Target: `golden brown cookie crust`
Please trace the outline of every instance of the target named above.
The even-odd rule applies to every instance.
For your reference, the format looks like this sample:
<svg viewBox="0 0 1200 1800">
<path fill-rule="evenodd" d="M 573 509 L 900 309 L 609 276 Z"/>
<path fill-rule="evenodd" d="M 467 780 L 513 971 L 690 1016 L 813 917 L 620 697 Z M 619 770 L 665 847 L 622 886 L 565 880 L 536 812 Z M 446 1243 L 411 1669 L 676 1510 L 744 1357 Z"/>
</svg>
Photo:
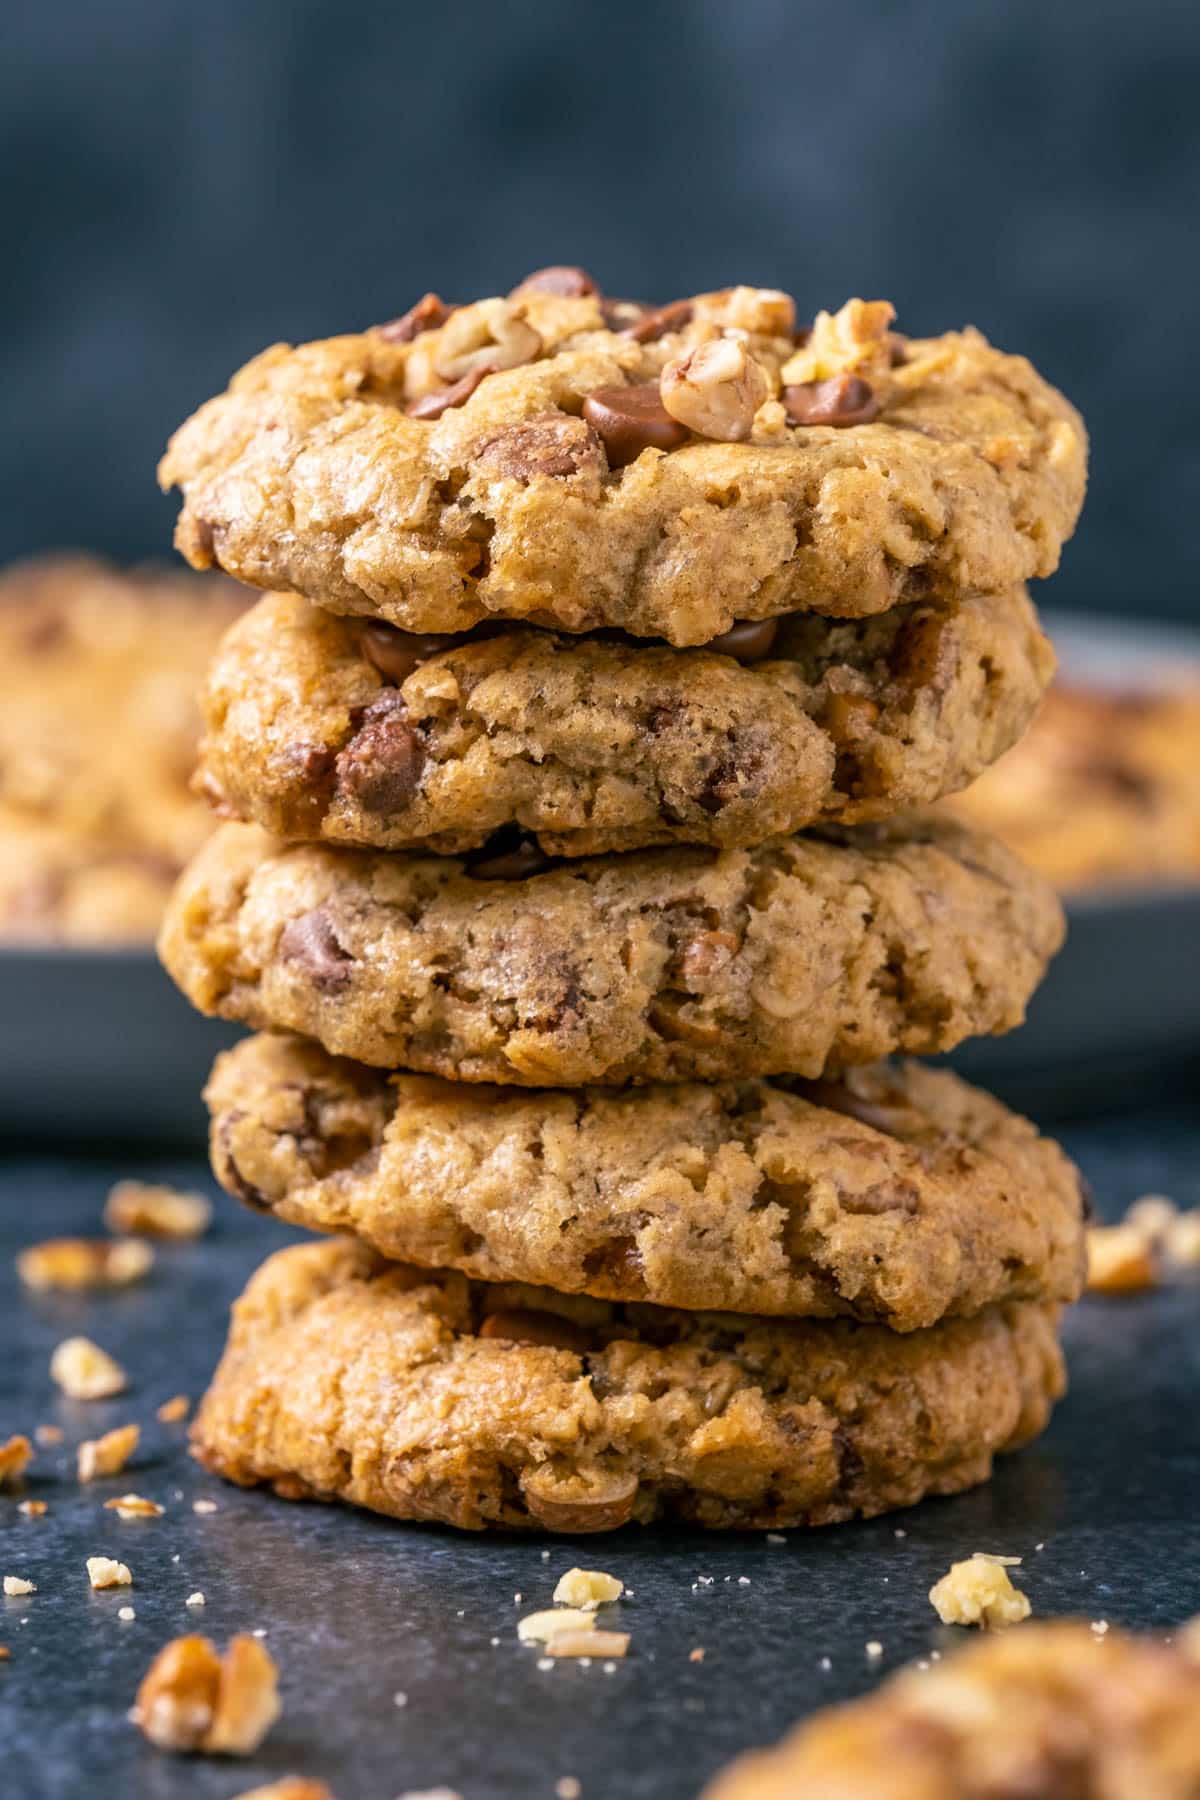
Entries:
<svg viewBox="0 0 1200 1800">
<path fill-rule="evenodd" d="M 819 1525 L 911 1504 L 928 1493 L 953 1493 L 987 1478 L 994 1453 L 1023 1443 L 1043 1428 L 1064 1381 L 1053 1306 L 1007 1305 L 906 1336 L 849 1322 L 781 1321 L 631 1308 L 519 1286 L 471 1283 L 458 1274 L 417 1271 L 381 1260 L 350 1240 L 286 1249 L 267 1260 L 236 1304 L 226 1352 L 193 1427 L 195 1452 L 206 1466 L 240 1484 L 270 1483 L 287 1498 L 338 1498 L 400 1518 L 436 1520 L 459 1526 L 595 1531 L 670 1515 L 715 1529 Z"/>
<path fill-rule="evenodd" d="M 1052 891 L 995 842 L 944 820 L 912 819 L 788 839 L 750 851 L 661 850 L 572 862 L 522 880 L 474 879 L 459 859 L 282 845 L 253 826 L 225 825 L 203 849 L 177 886 L 160 939 L 160 955 L 197 1008 L 261 1028 L 301 1031 L 335 1053 L 380 1067 L 405 1067 L 458 1080 L 537 1086 L 719 1079 L 784 1072 L 815 1076 L 827 1068 L 948 1049 L 967 1036 L 1015 1027 L 1063 932 L 1061 908 Z"/>
<path fill-rule="evenodd" d="M 1013 744 L 1032 718 L 1053 670 L 1053 654 L 1023 590 L 1005 595 L 901 606 L 875 619 L 840 623 L 798 614 L 782 621 L 766 658 L 746 667 L 729 656 L 521 629 L 440 650 L 396 684 L 381 671 L 371 632 L 289 595 L 267 596 L 228 633 L 211 667 L 204 695 L 207 730 L 201 753 L 201 787 L 225 814 L 251 820 L 285 838 L 395 849 L 470 850 L 507 825 L 523 828 L 551 854 L 577 856 L 680 842 L 739 848 L 825 820 L 854 823 L 921 806 L 962 786 Z"/>
<path fill-rule="evenodd" d="M 474 1087 L 418 1076 L 391 1076 L 336 1058 L 301 1038 L 258 1036 L 218 1058 L 207 1088 L 214 1172 L 230 1192 L 297 1225 L 358 1236 L 385 1257 L 427 1267 L 452 1267 L 484 1281 L 520 1281 L 604 1298 L 692 1309 L 819 1317 L 850 1316 L 909 1332 L 1004 1299 L 1072 1301 L 1082 1289 L 1084 1242 L 1080 1181 L 1064 1153 L 1021 1118 L 951 1074 L 910 1065 L 854 1070 L 841 1084 L 746 1083 L 564 1092 Z"/>
<path fill-rule="evenodd" d="M 163 485 L 183 490 L 176 544 L 196 567 L 218 566 L 253 586 L 294 590 L 338 612 L 370 615 L 416 632 L 458 632 L 487 617 L 529 619 L 576 632 L 607 625 L 681 645 L 703 643 L 742 620 L 806 609 L 853 618 L 934 594 L 999 591 L 1053 571 L 1083 501 L 1087 440 L 1077 411 L 1021 357 L 1000 353 L 973 329 L 905 343 L 889 333 L 890 307 L 858 301 L 818 320 L 807 346 L 795 344 L 791 301 L 765 290 L 737 288 L 695 298 L 666 332 L 642 342 L 596 293 L 570 298 L 538 291 L 458 309 L 443 323 L 402 342 L 385 328 L 262 353 L 175 434 L 159 469 Z M 752 360 L 761 405 L 741 418 L 684 408 L 714 438 L 677 425 L 631 460 L 586 404 L 598 392 L 656 391 L 665 368 L 716 339 Z M 795 395 L 809 378 L 860 382 L 867 376 L 869 423 L 793 425 Z M 408 412 L 441 390 L 463 401 L 431 418 Z M 503 363 L 464 394 L 453 375 L 474 357 L 477 368 Z"/>
<path fill-rule="evenodd" d="M 802 1724 L 776 1748 L 741 1757 L 706 1788 L 704 1800 L 842 1800 L 897 1800 L 996 1800 L 1000 1795 L 1044 1800 L 1193 1800 L 1200 1788 L 1200 1663 L 1177 1646 L 1112 1630 L 1098 1635 L 1085 1620 L 1028 1624 L 982 1640 L 939 1663 L 903 1671 L 858 1702 L 824 1711 Z"/>
</svg>

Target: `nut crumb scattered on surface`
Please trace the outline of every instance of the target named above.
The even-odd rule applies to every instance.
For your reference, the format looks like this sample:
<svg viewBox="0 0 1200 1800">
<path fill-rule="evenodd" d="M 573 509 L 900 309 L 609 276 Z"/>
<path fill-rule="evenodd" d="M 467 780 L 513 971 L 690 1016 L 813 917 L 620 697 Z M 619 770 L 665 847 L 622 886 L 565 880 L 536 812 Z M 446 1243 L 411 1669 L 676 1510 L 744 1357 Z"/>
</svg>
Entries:
<svg viewBox="0 0 1200 1800">
<path fill-rule="evenodd" d="M 590 1613 L 579 1609 L 547 1609 L 528 1615 L 520 1620 L 517 1626 L 518 1638 L 523 1643 L 547 1642 L 561 1633 L 592 1629 L 593 1621 Z"/>
<path fill-rule="evenodd" d="M 191 1634 L 170 1641 L 158 1653 L 140 1684 L 131 1717 L 151 1743 L 166 1751 L 249 1756 L 256 1750 L 280 1714 L 276 1664 L 263 1646 L 248 1635 L 234 1636 L 222 1658 L 210 1639 Z"/>
<path fill-rule="evenodd" d="M 193 1513 L 200 1515 L 208 1515 L 218 1512 L 217 1503 L 209 1499 L 200 1498 L 194 1501 L 192 1507 Z"/>
<path fill-rule="evenodd" d="M 203 1607 L 207 1603 L 203 1591 L 197 1590 L 189 1594 L 185 1602 L 188 1607 Z"/>
<path fill-rule="evenodd" d="M 865 1645 L 865 1652 L 869 1659 L 875 1660 L 881 1657 L 883 1653 L 883 1644 L 877 1640 L 870 1640 Z"/>
<path fill-rule="evenodd" d="M 706 1654 L 704 1647 L 698 1646 L 692 1649 L 689 1653 L 689 1662 L 697 1664 L 703 1662 Z"/>
<path fill-rule="evenodd" d="M 628 1633 L 599 1629 L 574 1630 L 554 1633 L 545 1646 L 550 1658 L 589 1658 L 596 1657 L 623 1658 L 626 1654 L 630 1638 Z"/>
<path fill-rule="evenodd" d="M 555 1784 L 556 1800 L 579 1800 L 582 1793 L 582 1787 L 578 1778 L 571 1776 L 563 1776 Z"/>
<path fill-rule="evenodd" d="M 1143 1233 L 1134 1226 L 1124 1223 L 1111 1226 L 1093 1226 L 1087 1231 L 1087 1292 L 1113 1294 L 1143 1292 L 1157 1285 L 1157 1271 L 1152 1245 Z"/>
<path fill-rule="evenodd" d="M 999 1629 L 1022 1621 L 1030 1615 L 1031 1605 L 1027 1595 L 1013 1585 L 1006 1564 L 1018 1559 L 1004 1559 L 979 1552 L 968 1559 L 955 1563 L 930 1591 L 929 1599 L 944 1624 L 977 1625 L 984 1629 Z"/>
<path fill-rule="evenodd" d="M 34 1436 L 36 1441 L 39 1445 L 46 1446 L 61 1444 L 64 1439 L 64 1434 L 61 1428 L 51 1424 L 40 1424 L 35 1429 Z"/>
<path fill-rule="evenodd" d="M 268 1785 L 245 1791 L 233 1800 L 335 1800 L 332 1790 L 322 1781 L 290 1775 Z"/>
<path fill-rule="evenodd" d="M 130 1622 L 134 1620 L 136 1616 L 135 1610 L 132 1606 L 124 1605 L 118 1609 L 117 1616 L 120 1621 L 125 1622 Z"/>
<path fill-rule="evenodd" d="M 0 1446 L 0 1487 L 20 1481 L 34 1454 L 32 1443 L 26 1435 L 15 1434 Z"/>
<path fill-rule="evenodd" d="M 618 1600 L 625 1591 L 621 1580 L 607 1573 L 574 1567 L 563 1574 L 555 1587 L 553 1598 L 556 1603 L 592 1611 L 602 1604 Z"/>
<path fill-rule="evenodd" d="M 458 1792 L 447 1787 L 439 1787 L 434 1789 L 424 1790 L 409 1790 L 397 1796 L 397 1800 L 464 1800 Z"/>
<path fill-rule="evenodd" d="M 11 1660 L 11 1650 L 6 1646 L 0 1645 L 0 1662 L 6 1662 Z"/>
<path fill-rule="evenodd" d="M 118 1182 L 110 1190 L 104 1208 L 104 1224 L 113 1232 L 119 1234 L 138 1234 L 175 1240 L 197 1238 L 206 1231 L 211 1221 L 212 1205 L 202 1194 L 178 1190 L 168 1186 L 127 1179 Z"/>
<path fill-rule="evenodd" d="M 117 1586 L 127 1586 L 132 1584 L 132 1573 L 126 1564 L 104 1556 L 88 1557 L 86 1563 L 89 1580 L 93 1589 L 99 1590 Z"/>
<path fill-rule="evenodd" d="M 1109 1630 L 1109 1622 L 1105 1619 L 1098 1619 L 1091 1621 L 1091 1629 L 1094 1634 L 1098 1636 L 1105 1636 Z"/>
<path fill-rule="evenodd" d="M 1168 1263 L 1180 1267 L 1193 1267 L 1200 1264 L 1200 1208 L 1181 1212 L 1170 1224 L 1163 1239 L 1163 1249 Z"/>
<path fill-rule="evenodd" d="M 70 1398 L 82 1400 L 108 1398 L 125 1391 L 128 1384 L 126 1372 L 117 1361 L 88 1338 L 77 1336 L 62 1341 L 53 1352 L 50 1364 L 50 1373 L 53 1380 Z"/>
<path fill-rule="evenodd" d="M 186 1418 L 190 1409 L 190 1399 L 186 1396 L 181 1394 L 172 1397 L 157 1408 L 156 1417 L 163 1423 L 173 1423 L 181 1421 Z"/>
<path fill-rule="evenodd" d="M 36 1291 L 79 1291 L 128 1285 L 144 1277 L 153 1265 L 154 1253 L 150 1246 L 137 1240 L 114 1242 L 109 1240 L 62 1237 L 48 1240 L 29 1246 L 16 1256 L 18 1273 L 25 1286 Z"/>
<path fill-rule="evenodd" d="M 111 1430 L 97 1440 L 86 1440 L 79 1445 L 77 1456 L 77 1474 L 79 1482 L 84 1483 L 120 1472 L 136 1449 L 140 1438 L 140 1427 L 133 1423 Z"/>
<path fill-rule="evenodd" d="M 122 1496 L 111 1498 L 104 1503 L 105 1509 L 115 1511 L 121 1519 L 126 1520 L 163 1516 L 165 1510 L 160 1504 L 139 1495 L 130 1493 Z"/>
<path fill-rule="evenodd" d="M 771 1532 L 767 1532 L 765 1540 L 768 1544 L 775 1546 L 784 1545 L 788 1541 L 785 1535 L 781 1533 Z"/>
<path fill-rule="evenodd" d="M 3 1579 L 3 1592 L 6 1597 L 23 1597 L 37 1592 L 36 1584 L 30 1580 L 13 1575 L 5 1575 Z"/>
<path fill-rule="evenodd" d="M 1161 1245 L 1172 1223 L 1178 1215 L 1178 1210 L 1173 1200 L 1164 1195 L 1151 1193 L 1141 1196 L 1133 1202 L 1127 1210 L 1123 1222 L 1137 1230 L 1154 1246 Z"/>
<path fill-rule="evenodd" d="M 45 1500 L 31 1498 L 20 1501 L 18 1505 L 18 1511 L 24 1516 L 30 1518 L 39 1518 L 45 1516 L 48 1511 L 48 1505 Z"/>
</svg>

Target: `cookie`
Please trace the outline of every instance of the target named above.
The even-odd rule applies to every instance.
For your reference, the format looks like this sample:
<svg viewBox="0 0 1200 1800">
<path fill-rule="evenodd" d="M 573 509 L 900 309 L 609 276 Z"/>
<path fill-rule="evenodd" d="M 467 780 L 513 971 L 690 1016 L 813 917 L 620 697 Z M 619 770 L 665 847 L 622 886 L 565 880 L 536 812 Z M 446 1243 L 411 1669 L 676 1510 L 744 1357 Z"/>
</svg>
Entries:
<svg viewBox="0 0 1200 1800">
<path fill-rule="evenodd" d="M 551 854 L 577 856 L 677 842 L 740 848 L 824 820 L 858 823 L 923 804 L 963 785 L 1012 744 L 1031 719 L 1053 670 L 1053 655 L 1024 592 L 907 605 L 872 620 L 838 623 L 799 613 L 734 634 L 730 655 L 594 637 L 577 639 L 527 628 L 456 641 L 422 638 L 330 615 L 293 596 L 268 596 L 229 632 L 211 669 L 203 702 L 208 728 L 201 754 L 201 785 L 220 810 L 258 823 L 286 838 L 454 852 L 473 849 L 506 825 L 526 829 Z"/>
<path fill-rule="evenodd" d="M 1015 1447 L 1040 1432 L 1064 1383 L 1054 1307 L 1030 1303 L 999 1306 L 907 1336 L 847 1321 L 787 1321 L 620 1306 L 519 1285 L 472 1283 L 458 1273 L 424 1272 L 383 1260 L 349 1239 L 285 1249 L 266 1261 L 235 1305 L 227 1349 L 194 1423 L 193 1447 L 204 1466 L 240 1484 L 270 1483 L 287 1498 L 338 1498 L 400 1518 L 435 1520 L 473 1530 L 488 1526 L 588 1533 L 671 1515 L 716 1529 L 818 1525 L 912 1504 L 926 1494 L 955 1492 L 988 1478 L 994 1452 Z"/>
<path fill-rule="evenodd" d="M 792 1081 L 556 1091 L 472 1087 L 421 1076 L 390 1076 L 331 1056 L 303 1038 L 262 1036 L 245 1040 L 218 1060 L 207 1088 L 214 1172 L 231 1193 L 298 1226 L 357 1235 L 387 1258 L 428 1267 L 452 1267 L 485 1281 L 518 1281 L 625 1302 L 775 1315 L 860 1318 L 906 1333 L 1005 1299 L 1074 1300 L 1082 1287 L 1084 1240 L 1080 1178 L 1061 1150 L 998 1102 L 946 1072 L 883 1065 L 849 1073 L 841 1083 Z"/>
<path fill-rule="evenodd" d="M 230 583 L 152 572 L 124 573 L 87 556 L 61 556 L 19 564 L 0 577 L 0 657 L 4 670 L 4 701 L 0 720 L 0 931 L 93 942 L 116 936 L 152 938 L 170 880 L 212 829 L 211 815 L 189 790 L 201 725 L 195 696 L 208 660 L 245 601 Z"/>
<path fill-rule="evenodd" d="M 902 1671 L 863 1699 L 816 1714 L 774 1749 L 741 1757 L 704 1790 L 706 1800 L 937 1800 L 1146 1800 L 1193 1800 L 1200 1791 L 1200 1661 L 1179 1646 L 1114 1630 L 1098 1636 L 1084 1620 L 1032 1624 L 982 1639 L 941 1662 Z"/>
<path fill-rule="evenodd" d="M 835 829 L 739 852 L 676 848 L 572 862 L 524 876 L 535 861 L 517 851 L 470 860 L 280 844 L 254 826 L 223 825 L 182 876 L 164 922 L 159 951 L 176 981 L 197 1008 L 258 1027 L 302 1031 L 333 1051 L 379 1067 L 402 1066 L 455 1079 L 546 1086 L 725 1078 L 782 1072 L 816 1076 L 826 1068 L 874 1061 L 897 1050 L 932 1054 L 973 1035 L 1013 1028 L 1062 935 L 1062 910 L 1052 891 L 999 844 L 948 821 L 928 819 Z"/>
<path fill-rule="evenodd" d="M 1029 733 L 981 782 L 953 802 L 957 815 L 996 832 L 1063 890 L 1196 879 L 1200 872 L 1200 672 L 1178 685 L 1157 691 L 1125 692 L 1063 684 L 1052 688 Z"/>
<path fill-rule="evenodd" d="M 459 633 L 485 618 L 523 619 L 576 632 L 607 626 L 688 646 L 712 640 L 735 624 L 799 610 L 861 618 L 913 599 L 1002 590 L 1053 571 L 1083 502 L 1087 444 L 1080 416 L 1022 357 L 1000 353 L 973 329 L 918 341 L 895 336 L 890 305 L 854 300 L 797 336 L 792 300 L 777 291 L 737 286 L 658 309 L 605 300 L 580 270 L 575 294 L 526 283 L 510 296 L 447 309 L 433 296 L 392 324 L 295 348 L 279 344 L 259 355 L 174 435 L 158 473 L 184 495 L 175 543 L 196 567 L 218 566 L 253 586 L 293 590 L 337 612 L 370 615 L 415 633 Z"/>
</svg>

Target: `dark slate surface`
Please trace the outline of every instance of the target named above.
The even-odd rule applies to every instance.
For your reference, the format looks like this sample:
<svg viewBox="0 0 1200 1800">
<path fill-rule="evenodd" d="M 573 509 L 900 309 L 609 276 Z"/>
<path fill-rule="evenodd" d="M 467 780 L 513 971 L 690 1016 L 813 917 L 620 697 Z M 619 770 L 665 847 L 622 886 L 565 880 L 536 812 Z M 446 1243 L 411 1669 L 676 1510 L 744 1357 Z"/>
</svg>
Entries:
<svg viewBox="0 0 1200 1800">
<path fill-rule="evenodd" d="M 0 1169 L 0 1435 L 56 1420 L 68 1434 L 62 1451 L 41 1451 L 29 1491 L 49 1501 L 49 1516 L 30 1522 L 0 1502 L 3 1569 L 38 1581 L 35 1597 L 0 1601 L 0 1638 L 13 1652 L 0 1677 L 4 1767 L 0 1791 L 16 1800 L 224 1800 L 290 1771 L 324 1776 L 340 1800 L 391 1800 L 406 1790 L 448 1784 L 471 1800 L 547 1795 L 564 1774 L 579 1777 L 585 1800 L 684 1800 L 737 1749 L 773 1738 L 806 1709 L 865 1691 L 881 1672 L 951 1641 L 928 1607 L 927 1589 L 953 1558 L 981 1548 L 1026 1556 L 1021 1578 L 1040 1615 L 1072 1612 L 1138 1626 L 1166 1626 L 1200 1609 L 1200 1330 L 1200 1286 L 1185 1283 L 1143 1300 L 1084 1302 L 1068 1324 L 1073 1390 L 1042 1443 L 1002 1464 L 991 1487 L 890 1518 L 769 1543 L 653 1533 L 542 1543 L 458 1536 L 226 1489 L 188 1462 L 182 1428 L 157 1425 L 153 1409 L 177 1390 L 197 1396 L 217 1354 L 226 1306 L 258 1259 L 289 1235 L 222 1202 L 215 1231 L 200 1245 L 164 1249 L 151 1279 L 131 1292 L 79 1301 L 21 1295 L 11 1266 L 14 1249 L 47 1233 L 94 1230 L 107 1184 L 120 1173 L 200 1182 L 197 1165 L 40 1157 L 10 1158 Z M 285 1716 L 258 1756 L 245 1764 L 167 1758 L 146 1746 L 124 1717 L 141 1673 L 162 1641 L 189 1628 L 226 1636 L 262 1626 L 282 1671 Z M 1200 1125 L 1192 1109 L 1075 1126 L 1066 1135 L 1110 1213 L 1148 1189 L 1200 1204 Z M 549 1600 L 557 1574 L 576 1562 L 617 1572 L 634 1592 L 619 1610 L 633 1634 L 631 1657 L 612 1672 L 563 1664 L 543 1673 L 514 1637 L 517 1616 Z M 136 1384 L 124 1399 L 81 1407 L 54 1398 L 46 1367 L 56 1341 L 83 1329 L 127 1364 Z M 133 1417 L 145 1425 L 143 1447 L 128 1474 L 82 1490 L 73 1483 L 73 1443 Z M 95 1552 L 119 1556 L 134 1570 L 134 1589 L 92 1594 L 83 1561 Z M 159 1521 L 120 1523 L 101 1501 L 130 1488 L 162 1501 L 168 1513 Z M 202 1614 L 183 1605 L 195 1588 L 207 1595 Z M 216 1514 L 193 1514 L 198 1496 L 216 1499 Z M 879 1665 L 864 1655 L 868 1639 L 885 1645 Z M 120 1624 L 117 1608 L 132 1603 L 136 1621 Z"/>
</svg>

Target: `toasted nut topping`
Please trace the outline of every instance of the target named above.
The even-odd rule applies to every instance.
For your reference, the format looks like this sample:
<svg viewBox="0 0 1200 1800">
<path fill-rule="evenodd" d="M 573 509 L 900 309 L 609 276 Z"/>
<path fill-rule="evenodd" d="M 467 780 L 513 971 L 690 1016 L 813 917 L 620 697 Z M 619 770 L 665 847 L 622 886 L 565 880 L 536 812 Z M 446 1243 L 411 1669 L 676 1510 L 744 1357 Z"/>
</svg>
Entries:
<svg viewBox="0 0 1200 1800">
<path fill-rule="evenodd" d="M 552 1657 L 588 1657 L 623 1658 L 626 1654 L 630 1638 L 628 1633 L 590 1629 L 557 1634 L 548 1641 L 545 1653 Z"/>
<path fill-rule="evenodd" d="M 1157 1285 L 1157 1272 L 1151 1245 L 1137 1228 L 1124 1224 L 1092 1227 L 1087 1232 L 1088 1272 L 1086 1286 L 1088 1292 L 1111 1294 L 1141 1292 Z"/>
<path fill-rule="evenodd" d="M 87 1440 L 80 1444 L 77 1455 L 77 1472 L 80 1483 L 87 1483 L 97 1478 L 117 1473 L 122 1469 L 136 1449 L 140 1438 L 140 1428 L 134 1423 L 110 1431 L 97 1440 Z"/>
<path fill-rule="evenodd" d="M 695 310 L 699 320 L 710 320 L 718 325 L 760 335 L 791 337 L 795 330 L 795 305 L 792 297 L 780 290 L 740 285 L 696 297 Z"/>
<path fill-rule="evenodd" d="M 132 1585 L 132 1576 L 128 1566 L 123 1563 L 107 1557 L 98 1556 L 87 1558 L 87 1570 L 90 1583 L 93 1589 L 105 1589 L 116 1586 Z"/>
<path fill-rule="evenodd" d="M 124 1391 L 127 1385 L 127 1376 L 120 1364 L 86 1337 L 78 1336 L 60 1342 L 52 1354 L 50 1366 L 51 1377 L 70 1398 L 83 1400 L 111 1397 Z"/>
<path fill-rule="evenodd" d="M 180 1191 L 165 1185 L 146 1184 L 135 1180 L 122 1180 L 110 1190 L 104 1209 L 104 1222 L 111 1231 L 119 1234 L 138 1233 L 171 1239 L 191 1239 L 199 1237 L 208 1229 L 212 1215 L 212 1205 L 204 1195 Z"/>
<path fill-rule="evenodd" d="M 48 1510 L 47 1502 L 40 1499 L 25 1499 L 18 1504 L 18 1511 L 25 1516 L 31 1518 L 36 1518 L 44 1516 Z"/>
<path fill-rule="evenodd" d="M 109 1499 L 104 1503 L 106 1510 L 114 1510 L 122 1520 L 163 1516 L 164 1508 L 156 1502 L 134 1494 L 126 1495 Z"/>
<path fill-rule="evenodd" d="M 584 1328 L 558 1314 L 532 1309 L 511 1308 L 498 1310 L 488 1315 L 479 1327 L 479 1337 L 555 1348 L 582 1354 L 591 1347 L 591 1337 Z"/>
<path fill-rule="evenodd" d="M 179 1422 L 186 1418 L 190 1409 L 190 1402 L 187 1396 L 181 1395 L 176 1395 L 158 1407 L 155 1415 L 161 1422 L 172 1423 Z"/>
<path fill-rule="evenodd" d="M 3 1592 L 6 1597 L 23 1597 L 37 1592 L 36 1584 L 24 1578 L 12 1575 L 5 1575 L 3 1579 Z"/>
<path fill-rule="evenodd" d="M 566 1572 L 557 1583 L 553 1597 L 556 1603 L 592 1611 L 601 1604 L 618 1600 L 624 1592 L 624 1583 L 610 1574 L 575 1567 Z"/>
<path fill-rule="evenodd" d="M 17 1256 L 17 1268 L 21 1279 L 28 1288 L 40 1291 L 53 1289 L 74 1291 L 127 1285 L 143 1277 L 153 1265 L 154 1253 L 150 1246 L 136 1241 L 113 1243 L 108 1241 L 63 1237 L 32 1245 Z"/>
<path fill-rule="evenodd" d="M 518 1637 L 522 1643 L 548 1642 L 557 1635 L 566 1632 L 588 1631 L 593 1627 L 593 1621 L 590 1613 L 582 1610 L 562 1609 L 548 1609 L 528 1615 L 518 1622 Z"/>
<path fill-rule="evenodd" d="M 172 1640 L 158 1653 L 140 1685 L 131 1717 L 150 1741 L 167 1751 L 199 1751 L 212 1754 L 250 1755 L 255 1751 L 279 1715 L 276 1666 L 269 1654 L 254 1637 L 235 1636 L 222 1659 L 209 1639 L 193 1635 Z"/>
<path fill-rule="evenodd" d="M 665 411 L 698 435 L 720 441 L 743 441 L 751 435 L 755 413 L 771 392 L 767 374 L 738 338 L 722 337 L 703 342 L 665 365 L 660 380 L 660 395 Z"/>
<path fill-rule="evenodd" d="M 23 1475 L 33 1455 L 33 1447 L 28 1437 L 21 1435 L 13 1435 L 0 1448 L 0 1486 L 17 1482 Z"/>
<path fill-rule="evenodd" d="M 524 364 L 536 358 L 542 347 L 541 337 L 523 316 L 520 308 L 503 299 L 488 299 L 457 309 L 442 328 L 432 356 L 433 369 L 441 382 L 452 383 L 479 371 L 490 373 Z"/>
<path fill-rule="evenodd" d="M 985 1629 L 997 1629 L 1020 1622 L 1030 1615 L 1031 1607 L 1027 1594 L 1013 1586 L 1005 1565 L 1020 1560 L 976 1554 L 970 1558 L 953 1564 L 948 1572 L 930 1591 L 930 1600 L 942 1623 L 980 1626 Z"/>
<path fill-rule="evenodd" d="M 857 375 L 879 388 L 887 382 L 892 368 L 893 338 L 889 328 L 896 314 L 890 304 L 884 301 L 868 302 L 852 298 L 835 314 L 819 313 L 805 342 L 782 367 L 781 378 L 784 385 L 818 383 L 840 375 Z"/>
</svg>

